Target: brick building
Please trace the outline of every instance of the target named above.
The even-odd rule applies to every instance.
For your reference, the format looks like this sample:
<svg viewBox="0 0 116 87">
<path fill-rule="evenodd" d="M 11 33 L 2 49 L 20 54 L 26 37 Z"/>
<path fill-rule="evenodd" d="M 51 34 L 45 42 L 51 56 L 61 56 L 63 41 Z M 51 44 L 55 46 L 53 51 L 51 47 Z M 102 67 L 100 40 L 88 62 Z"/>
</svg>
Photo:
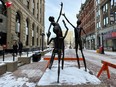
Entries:
<svg viewBox="0 0 116 87">
<path fill-rule="evenodd" d="M 81 27 L 82 26 L 83 27 L 87 34 L 86 41 L 86 45 L 85 45 L 87 49 L 96 49 L 100 47 L 100 46 L 104 46 L 105 51 L 106 50 L 110 50 L 115 51 L 116 49 L 116 0 L 86 0 L 84 4 L 82 4 L 81 9 L 78 15 L 78 18 L 81 19 L 82 23 Z M 82 33 L 82 37 L 84 38 L 84 36 Z"/>
<path fill-rule="evenodd" d="M 84 4 L 81 5 L 81 9 L 77 17 L 78 17 L 78 20 L 79 18 L 82 22 L 81 25 L 85 31 L 87 35 L 86 38 L 86 44 L 85 45 L 87 49 L 95 49 L 95 13 L 94 0 L 86 0 Z M 82 34 L 82 37 L 85 38 L 85 35 Z"/>
<path fill-rule="evenodd" d="M 44 7 L 45 1 L 43 0 L 0 0 L 0 27 L 1 25 L 0 30 L 0 45 L 6 45 L 8 50 L 9 49 L 13 48 L 12 47 L 13 41 L 17 41 L 19 40 L 23 42 L 24 48 L 28 48 L 29 47 L 33 48 L 37 48 L 41 47 L 42 43 L 42 37 L 41 35 L 44 31 L 44 17 L 45 5 Z M 12 5 L 8 8 L 5 7 L 5 2 L 8 2 L 6 1 L 11 1 L 12 3 Z"/>
</svg>

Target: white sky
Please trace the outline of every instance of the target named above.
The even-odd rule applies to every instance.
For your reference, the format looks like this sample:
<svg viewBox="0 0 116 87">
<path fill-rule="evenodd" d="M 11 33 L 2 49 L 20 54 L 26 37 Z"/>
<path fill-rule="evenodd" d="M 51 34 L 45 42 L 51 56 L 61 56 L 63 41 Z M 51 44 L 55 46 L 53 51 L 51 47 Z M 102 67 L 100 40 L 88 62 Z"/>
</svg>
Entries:
<svg viewBox="0 0 116 87">
<path fill-rule="evenodd" d="M 50 15 L 51 16 L 54 16 L 55 17 L 55 21 L 56 21 L 59 15 L 60 9 L 60 3 L 63 2 L 63 13 L 65 13 L 67 17 L 74 26 L 76 25 L 77 17 L 76 19 L 76 14 L 78 14 L 81 6 L 82 5 L 80 4 L 85 2 L 85 0 L 46 0 L 45 3 L 45 34 L 48 30 L 49 26 L 50 23 L 48 19 Z M 62 18 L 63 18 L 62 16 L 59 22 L 61 26 L 62 29 L 65 29 L 63 25 L 62 27 L 63 22 L 62 24 Z M 66 23 L 67 25 L 70 30 L 73 28 L 70 26 L 69 25 L 66 21 Z M 51 31 L 52 33 L 52 29 L 51 27 Z"/>
</svg>

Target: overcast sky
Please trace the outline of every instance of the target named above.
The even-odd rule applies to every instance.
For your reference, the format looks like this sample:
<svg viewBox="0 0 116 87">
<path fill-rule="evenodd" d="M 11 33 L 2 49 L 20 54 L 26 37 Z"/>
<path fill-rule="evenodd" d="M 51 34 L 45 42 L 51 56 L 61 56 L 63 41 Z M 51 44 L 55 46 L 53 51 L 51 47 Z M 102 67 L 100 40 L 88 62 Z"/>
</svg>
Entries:
<svg viewBox="0 0 116 87">
<path fill-rule="evenodd" d="M 74 26 L 76 26 L 76 20 L 77 22 L 76 14 L 78 14 L 80 9 L 81 3 L 84 3 L 86 1 L 84 0 L 46 0 L 45 3 L 45 34 L 47 32 L 50 24 L 49 19 L 48 21 L 49 16 L 54 16 L 55 17 L 55 21 L 56 21 L 59 15 L 61 5 L 60 7 L 60 3 L 63 2 L 63 13 L 65 13 L 67 17 Z M 59 22 L 59 24 L 60 24 L 62 29 L 64 30 L 65 29 L 63 25 L 62 26 L 63 22 L 62 24 L 62 19 L 64 19 L 62 16 Z M 69 25 L 66 21 L 66 23 L 67 25 L 70 30 L 72 30 L 72 27 L 70 26 Z M 51 27 L 51 31 L 52 33 L 52 29 Z"/>
</svg>

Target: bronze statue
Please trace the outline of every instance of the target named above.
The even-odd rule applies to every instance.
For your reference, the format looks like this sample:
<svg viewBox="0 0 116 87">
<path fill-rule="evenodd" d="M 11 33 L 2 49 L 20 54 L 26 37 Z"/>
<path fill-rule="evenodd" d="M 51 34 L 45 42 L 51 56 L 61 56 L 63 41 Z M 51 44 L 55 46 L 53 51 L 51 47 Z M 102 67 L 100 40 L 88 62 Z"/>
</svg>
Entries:
<svg viewBox="0 0 116 87">
<path fill-rule="evenodd" d="M 77 26 L 76 27 L 69 21 L 65 15 L 66 14 L 62 14 L 69 24 L 74 28 L 75 42 L 75 48 L 77 60 L 78 64 L 78 68 L 80 69 L 80 65 L 78 53 L 78 44 L 80 48 L 80 49 L 83 59 L 85 70 L 86 72 L 87 70 L 85 58 L 83 52 L 82 44 L 81 35 L 82 31 L 86 34 L 83 28 L 81 26 L 80 28 L 81 21 L 79 19 L 77 22 Z"/>
<path fill-rule="evenodd" d="M 64 40 L 67 34 L 68 30 L 68 29 L 64 21 L 63 19 L 63 21 L 64 25 L 67 30 L 66 31 L 64 36 L 60 36 L 61 31 L 57 28 L 52 31 L 56 34 L 56 37 L 55 38 L 51 38 L 49 41 L 49 38 L 51 34 L 50 30 L 47 34 L 47 44 L 49 45 L 51 42 L 52 40 L 54 43 L 54 47 L 50 61 L 49 69 L 51 69 L 55 56 L 56 53 L 58 56 L 58 77 L 57 82 L 59 83 L 60 67 L 60 65 L 61 55 L 64 48 Z M 63 65 L 62 64 L 62 66 L 63 66 Z"/>
<path fill-rule="evenodd" d="M 50 29 L 52 25 L 53 27 L 53 31 L 57 36 L 62 37 L 63 35 L 62 36 L 62 31 L 60 26 L 59 23 L 58 23 L 61 16 L 62 15 L 63 3 L 61 1 L 61 7 L 60 11 L 59 16 L 56 22 L 55 21 L 54 17 L 52 16 L 49 17 L 49 21 L 51 22 L 49 27 L 48 32 L 50 32 Z M 63 70 L 64 60 L 64 42 L 63 40 L 62 52 L 63 56 L 62 54 L 62 68 Z M 49 61 L 54 61 L 52 59 Z M 59 33 L 57 31 L 58 29 Z"/>
</svg>

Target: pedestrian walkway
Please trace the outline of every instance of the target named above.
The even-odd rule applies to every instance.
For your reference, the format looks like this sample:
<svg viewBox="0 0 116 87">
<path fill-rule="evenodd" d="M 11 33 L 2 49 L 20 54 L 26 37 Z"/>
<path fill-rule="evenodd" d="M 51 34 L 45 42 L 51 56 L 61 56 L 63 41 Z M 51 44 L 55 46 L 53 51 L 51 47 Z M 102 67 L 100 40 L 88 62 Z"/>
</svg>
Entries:
<svg viewBox="0 0 116 87">
<path fill-rule="evenodd" d="M 14 73 L 13 71 L 13 76 L 15 76 L 17 82 L 19 79 L 20 78 L 25 78 L 28 80 L 25 82 L 29 82 L 28 85 L 31 81 L 34 85 L 35 86 L 27 86 L 30 87 L 35 87 L 37 83 L 43 75 L 46 69 L 46 66 L 48 62 L 49 61 L 44 60 L 38 61 L 40 62 L 32 62 L 29 64 L 27 64 L 18 68 Z M 68 55 L 73 54 L 75 52 L 74 49 L 69 50 L 71 51 L 66 51 L 66 52 L 65 56 L 67 54 Z M 25 83 L 21 86 L 24 87 L 26 87 L 24 86 L 28 84 Z M 72 87 L 68 85 L 66 86 L 61 86 L 64 87 Z M 101 86 L 100 84 L 99 87 L 106 87 L 103 85 Z M 42 56 L 42 59 L 43 59 L 44 56 Z M 45 86 L 48 87 L 52 87 L 50 86 Z M 90 51 L 93 52 L 95 51 Z M 30 55 L 32 55 L 31 53 Z M 74 54 L 73 56 L 75 56 Z M 6 77 L 5 79 L 7 79 Z M 3 87 L 5 87 L 4 85 Z M 97 85 L 96 87 L 98 87 Z M 15 81 L 14 82 L 15 84 Z M 1 87 L 1 84 L 0 86 Z"/>
<path fill-rule="evenodd" d="M 102 55 L 107 55 L 116 56 L 116 52 L 108 51 L 104 51 L 104 54 Z M 94 52 L 96 52 L 96 50 L 86 50 L 85 48 L 85 51 Z"/>
</svg>

